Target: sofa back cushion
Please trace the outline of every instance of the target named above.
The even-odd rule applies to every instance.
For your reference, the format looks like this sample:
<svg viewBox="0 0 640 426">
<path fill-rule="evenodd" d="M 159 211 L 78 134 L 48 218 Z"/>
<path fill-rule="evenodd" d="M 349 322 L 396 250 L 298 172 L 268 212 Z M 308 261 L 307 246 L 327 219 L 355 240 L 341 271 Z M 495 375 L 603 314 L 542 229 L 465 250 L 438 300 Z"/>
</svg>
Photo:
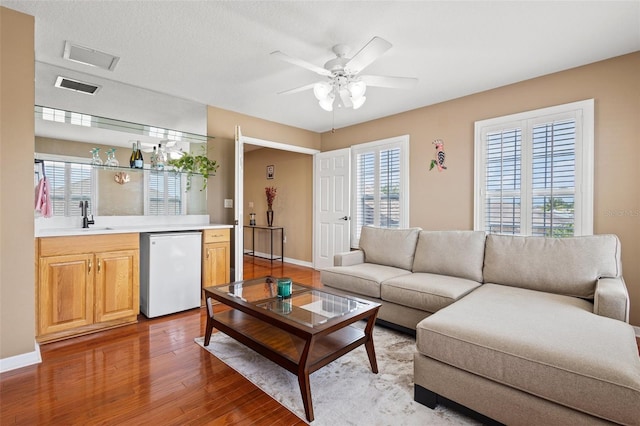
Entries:
<svg viewBox="0 0 640 426">
<path fill-rule="evenodd" d="M 620 252 L 620 243 L 616 235 L 600 235 L 564 238 L 523 237 L 518 236 L 487 235 L 483 275 L 485 282 L 500 284 L 589 299 L 593 299 L 597 279 L 604 277 L 616 277 L 621 275 Z"/>
<path fill-rule="evenodd" d="M 416 245 L 420 228 L 398 229 L 364 226 L 361 230 L 361 234 L 359 243 L 359 247 L 364 253 L 365 262 L 401 268 L 410 271 L 412 267 Z"/>
<path fill-rule="evenodd" d="M 421 272 L 437 274 L 469 279 L 478 282 L 483 282 L 483 266 L 485 242 L 485 232 L 481 231 L 421 231 L 419 235 L 413 267 L 413 272 Z"/>
</svg>

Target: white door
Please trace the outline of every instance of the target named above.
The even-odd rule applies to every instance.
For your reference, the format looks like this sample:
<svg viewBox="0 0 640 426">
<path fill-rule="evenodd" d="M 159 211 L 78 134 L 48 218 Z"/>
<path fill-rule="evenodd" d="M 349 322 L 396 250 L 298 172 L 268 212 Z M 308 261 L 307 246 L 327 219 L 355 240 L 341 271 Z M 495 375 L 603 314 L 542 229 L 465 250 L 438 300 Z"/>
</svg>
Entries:
<svg viewBox="0 0 640 426">
<path fill-rule="evenodd" d="M 314 154 L 314 231 L 313 244 L 314 268 L 319 269 L 332 266 L 334 254 L 349 251 L 350 247 L 350 148 Z"/>
<path fill-rule="evenodd" d="M 234 218 L 235 230 L 234 234 L 235 248 L 234 257 L 235 277 L 235 281 L 243 280 L 243 247 L 244 243 L 243 228 L 244 224 L 243 217 L 243 202 L 244 184 L 243 180 L 244 174 L 244 149 L 240 126 L 236 126 L 235 131 L 235 210 Z"/>
</svg>

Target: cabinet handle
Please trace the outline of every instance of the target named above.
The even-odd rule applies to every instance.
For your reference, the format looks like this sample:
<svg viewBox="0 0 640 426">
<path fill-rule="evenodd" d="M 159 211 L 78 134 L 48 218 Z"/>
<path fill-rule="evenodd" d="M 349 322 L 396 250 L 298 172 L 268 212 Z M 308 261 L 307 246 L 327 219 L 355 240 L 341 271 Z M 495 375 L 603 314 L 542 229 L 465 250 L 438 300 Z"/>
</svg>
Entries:
<svg viewBox="0 0 640 426">
<path fill-rule="evenodd" d="M 88 263 L 88 272 L 91 272 L 92 266 L 92 260 L 89 260 Z"/>
<path fill-rule="evenodd" d="M 100 259 L 97 259 L 97 272 L 100 273 L 101 271 L 101 263 Z"/>
<path fill-rule="evenodd" d="M 214 234 L 213 237 L 216 238 L 223 237 L 223 235 L 221 234 Z"/>
<path fill-rule="evenodd" d="M 209 259 L 210 255 L 210 249 L 207 249 L 206 254 L 206 258 Z"/>
</svg>

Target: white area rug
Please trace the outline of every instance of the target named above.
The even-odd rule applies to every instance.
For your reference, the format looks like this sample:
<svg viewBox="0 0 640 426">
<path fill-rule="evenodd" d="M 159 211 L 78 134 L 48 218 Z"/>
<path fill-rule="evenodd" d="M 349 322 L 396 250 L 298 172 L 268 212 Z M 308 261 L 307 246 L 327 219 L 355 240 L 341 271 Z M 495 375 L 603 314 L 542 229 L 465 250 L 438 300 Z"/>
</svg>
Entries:
<svg viewBox="0 0 640 426">
<path fill-rule="evenodd" d="M 435 411 L 413 401 L 413 354 L 415 350 L 415 338 L 381 327 L 374 327 L 374 341 L 379 374 L 373 374 L 363 345 L 310 375 L 311 391 L 315 419 L 312 425 L 422 425 L 467 425 L 479 423 L 443 406 L 438 406 Z M 297 379 L 295 375 L 220 332 L 215 332 L 208 347 L 203 348 L 237 371 L 305 421 L 304 409 Z M 203 341 L 202 337 L 194 340 L 202 347 Z M 359 327 L 364 327 L 364 323 L 357 323 Z"/>
</svg>

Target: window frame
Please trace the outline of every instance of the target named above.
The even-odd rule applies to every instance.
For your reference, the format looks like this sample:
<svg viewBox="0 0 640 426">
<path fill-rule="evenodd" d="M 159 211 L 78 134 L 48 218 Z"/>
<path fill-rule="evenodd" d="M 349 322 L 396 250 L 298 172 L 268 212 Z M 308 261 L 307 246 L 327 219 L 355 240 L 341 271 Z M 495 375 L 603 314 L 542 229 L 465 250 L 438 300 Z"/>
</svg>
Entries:
<svg viewBox="0 0 640 426">
<path fill-rule="evenodd" d="M 579 101 L 474 122 L 474 229 L 488 232 L 485 227 L 486 177 L 486 134 L 511 128 L 520 128 L 522 132 L 521 153 L 520 214 L 521 218 L 520 235 L 532 235 L 532 211 L 531 200 L 534 194 L 532 179 L 532 131 L 535 126 L 552 121 L 558 121 L 569 117 L 575 119 L 575 147 L 574 236 L 593 235 L 593 217 L 594 213 L 593 202 L 594 176 L 594 99 Z"/>
<path fill-rule="evenodd" d="M 180 187 L 178 192 L 180 195 L 180 213 L 169 213 L 170 198 L 168 189 L 169 185 L 169 178 L 175 178 L 175 172 L 168 170 L 160 170 L 144 169 L 144 184 L 143 188 L 144 196 L 144 205 L 143 210 L 145 216 L 166 216 L 187 215 L 187 205 L 188 201 L 186 185 L 186 176 L 180 173 Z M 152 202 L 151 197 L 151 186 L 152 182 L 151 173 L 163 175 L 162 181 L 164 186 L 163 191 L 164 196 L 162 200 L 163 210 L 164 214 L 160 215 L 151 213 L 151 206 Z"/>
<path fill-rule="evenodd" d="M 63 214 L 56 214 L 55 210 L 52 217 L 72 217 L 70 210 L 71 208 L 71 196 L 70 189 L 67 184 L 69 183 L 70 172 L 69 168 L 75 164 L 91 166 L 91 158 L 42 153 L 35 153 L 34 158 L 43 162 L 43 169 L 46 162 L 50 162 L 65 163 L 65 180 L 64 203 L 65 206 Z M 94 214 L 94 212 L 98 211 L 98 204 L 97 175 L 94 168 L 91 167 L 90 185 L 91 187 L 89 198 L 89 210 L 88 214 Z M 50 185 L 54 184 L 50 181 Z"/>
<path fill-rule="evenodd" d="M 350 146 L 351 152 L 351 231 L 351 247 L 356 249 L 359 245 L 359 230 L 357 224 L 357 208 L 358 166 L 357 168 L 358 155 L 369 152 L 374 152 L 376 155 L 375 165 L 376 169 L 375 178 L 376 182 L 375 187 L 375 201 L 374 226 L 381 226 L 376 222 L 380 219 L 378 212 L 380 199 L 379 168 L 380 152 L 389 149 L 400 148 L 400 186 L 399 191 L 400 219 L 399 228 L 405 228 L 409 227 L 409 210 L 410 206 L 409 187 L 409 181 L 410 175 L 409 170 L 410 164 L 409 160 L 410 140 L 409 134 Z"/>
</svg>

